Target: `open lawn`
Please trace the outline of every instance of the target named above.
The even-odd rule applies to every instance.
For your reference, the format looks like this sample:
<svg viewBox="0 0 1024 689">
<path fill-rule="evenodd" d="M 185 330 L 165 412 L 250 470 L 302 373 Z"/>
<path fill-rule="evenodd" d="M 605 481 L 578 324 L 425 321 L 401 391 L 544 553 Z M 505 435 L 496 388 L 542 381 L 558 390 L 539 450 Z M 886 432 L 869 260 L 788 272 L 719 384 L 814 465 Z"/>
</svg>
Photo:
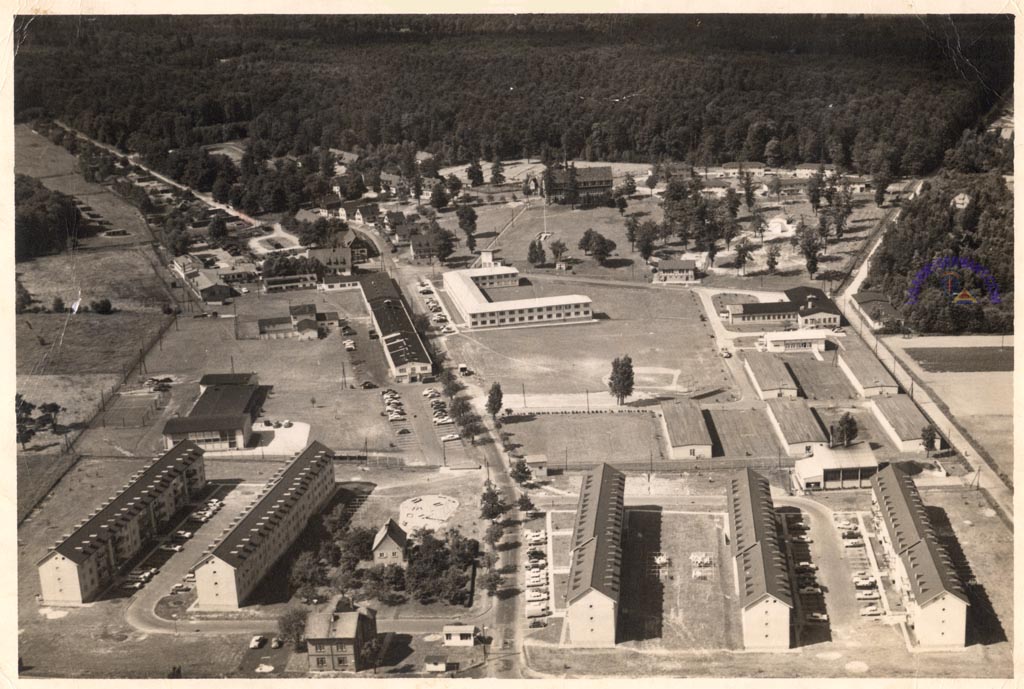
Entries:
<svg viewBox="0 0 1024 689">
<path fill-rule="evenodd" d="M 641 223 L 648 220 L 661 222 L 662 212 L 658 200 L 642 195 L 631 197 L 625 216 L 615 209 L 604 207 L 582 210 L 559 205 L 545 205 L 543 201 L 535 200 L 495 242 L 493 248 L 482 242 L 480 248 L 492 248 L 506 264 L 513 265 L 523 271 L 533 269 L 526 261 L 529 243 L 542 237 L 549 268 L 553 268 L 553 258 L 549 248 L 551 241 L 562 240 L 568 248 L 567 258 L 571 259 L 574 274 L 613 279 L 643 281 L 649 281 L 650 271 L 638 253 L 631 251 L 625 229 L 626 215 L 635 215 Z M 615 242 L 617 248 L 603 266 L 578 248 L 579 241 L 589 228 Z"/>
<path fill-rule="evenodd" d="M 658 507 L 627 509 L 628 530 L 624 540 L 622 604 L 624 611 L 619 641 L 646 647 L 673 649 L 739 648 L 741 639 L 739 612 L 733 593 L 732 573 L 728 563 L 720 519 L 711 515 L 673 514 Z M 714 565 L 701 569 L 706 578 L 693 579 L 690 555 L 695 552 L 708 553 Z M 654 565 L 654 556 L 659 552 L 668 557 L 671 563 L 660 570 Z"/>
<path fill-rule="evenodd" d="M 120 373 L 139 356 L 139 350 L 148 344 L 159 330 L 161 323 L 169 317 L 162 314 L 149 312 L 118 312 L 106 315 L 88 313 L 72 314 L 20 314 L 16 323 L 17 353 L 17 370 L 19 374 L 47 375 L 58 374 L 76 375 L 89 374 Z"/>
<path fill-rule="evenodd" d="M 119 249 L 65 253 L 41 257 L 28 261 L 19 262 L 16 266 L 17 277 L 39 305 L 49 309 L 55 297 L 60 297 L 68 308 L 81 295 L 83 305 L 88 306 L 91 301 L 107 298 L 117 310 L 160 312 L 165 305 L 175 303 L 167 288 L 157 275 L 155 268 L 159 261 L 151 248 L 124 247 Z"/>
<path fill-rule="evenodd" d="M 729 459 L 755 458 L 770 459 L 780 457 L 781 449 L 768 419 L 767 413 L 762 406 L 755 409 L 723 408 L 703 409 L 704 419 L 712 438 L 712 456 Z"/>
<path fill-rule="evenodd" d="M 512 417 L 518 420 L 503 424 L 503 431 L 511 435 L 510 441 L 518 452 L 526 455 L 547 454 L 551 467 L 558 468 L 564 464 L 567 452 L 569 466 L 590 466 L 605 462 L 613 464 L 647 462 L 652 451 L 656 460 L 660 456 L 661 448 L 657 435 L 659 431 L 653 416 L 646 414 L 580 414 L 576 415 L 542 415 L 534 417 Z"/>
<path fill-rule="evenodd" d="M 92 208 L 89 212 L 97 214 L 99 218 L 90 222 L 97 233 L 79 238 L 81 246 L 89 248 L 112 247 L 153 241 L 153 236 L 147 226 L 141 213 L 133 206 L 102 185 L 86 181 L 78 172 L 78 160 L 62 147 L 52 144 L 47 138 L 33 133 L 28 125 L 18 125 L 15 129 L 15 172 L 38 178 L 47 188 L 75 197 Z M 124 231 L 126 235 L 106 237 L 101 234 L 113 230 Z"/>
<path fill-rule="evenodd" d="M 572 542 L 572 537 L 569 533 L 564 535 L 557 535 L 549 536 L 552 543 L 553 562 L 549 563 L 552 568 L 570 567 L 570 554 Z"/>
<path fill-rule="evenodd" d="M 929 347 L 927 348 L 905 348 L 906 352 L 925 370 L 931 372 L 971 372 L 1014 371 L 1013 347 L 951 347 L 945 348 Z"/>
<path fill-rule="evenodd" d="M 510 392 L 526 387 L 527 394 L 585 392 L 605 389 L 612 359 L 627 354 L 633 359 L 637 393 L 674 392 L 711 396 L 732 391 L 734 383 L 721 358 L 716 355 L 710 326 L 699 319 L 702 309 L 692 292 L 668 292 L 660 290 L 599 285 L 588 283 L 530 278 L 537 295 L 582 294 L 591 297 L 597 321 L 583 324 L 464 332 L 446 339 L 450 360 L 466 363 L 485 380 L 499 380 L 513 403 Z"/>
<path fill-rule="evenodd" d="M 553 531 L 566 530 L 573 530 L 575 523 L 575 511 L 551 511 L 551 528 Z"/>
</svg>

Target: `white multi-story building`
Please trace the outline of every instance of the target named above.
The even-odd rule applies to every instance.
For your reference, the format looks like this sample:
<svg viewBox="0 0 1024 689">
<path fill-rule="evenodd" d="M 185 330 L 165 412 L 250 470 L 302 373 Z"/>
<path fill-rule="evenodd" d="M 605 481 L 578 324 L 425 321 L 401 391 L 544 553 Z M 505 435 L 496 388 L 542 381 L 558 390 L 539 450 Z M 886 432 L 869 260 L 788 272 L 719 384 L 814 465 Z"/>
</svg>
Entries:
<svg viewBox="0 0 1024 689">
<path fill-rule="evenodd" d="M 583 295 L 566 295 L 490 302 L 480 289 L 514 286 L 518 285 L 518 271 L 512 267 L 493 265 L 489 267 L 445 272 L 442 281 L 452 303 L 466 325 L 471 328 L 487 328 L 565 323 L 592 320 L 591 299 Z"/>
<path fill-rule="evenodd" d="M 172 517 L 184 506 L 195 499 L 206 484 L 202 450 L 192 442 L 184 441 L 179 443 L 144 469 L 134 474 L 121 490 L 55 545 L 38 563 L 42 602 L 48 605 L 73 605 L 88 602 L 113 582 L 119 569 L 134 558 L 155 536 L 167 528 Z"/>
<path fill-rule="evenodd" d="M 873 507 L 884 528 L 878 530 L 880 540 L 886 552 L 890 572 L 896 587 L 904 597 L 908 625 L 912 628 L 918 647 L 937 650 L 965 647 L 969 600 L 949 558 L 932 530 L 925 506 L 912 479 L 894 465 L 890 465 L 877 473 L 872 482 Z"/>
<path fill-rule="evenodd" d="M 777 650 L 790 648 L 793 595 L 785 553 L 779 542 L 777 521 L 768 480 L 748 468 L 732 476 L 728 484 L 729 518 L 727 525 L 730 537 L 736 588 L 741 607 L 744 648 L 750 650 Z"/>
<path fill-rule="evenodd" d="M 334 492 L 333 452 L 318 442 L 313 442 L 285 467 L 278 471 L 245 513 L 232 525 L 195 566 L 197 597 L 197 607 L 202 610 L 234 610 L 240 607 L 270 569 L 282 556 Z"/>
</svg>

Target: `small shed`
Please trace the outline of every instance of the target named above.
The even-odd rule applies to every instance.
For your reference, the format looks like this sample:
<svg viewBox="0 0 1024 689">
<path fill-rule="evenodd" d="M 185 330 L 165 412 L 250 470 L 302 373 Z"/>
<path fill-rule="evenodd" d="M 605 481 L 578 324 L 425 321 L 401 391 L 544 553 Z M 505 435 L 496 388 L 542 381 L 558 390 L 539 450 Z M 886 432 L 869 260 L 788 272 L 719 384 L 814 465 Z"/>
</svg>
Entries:
<svg viewBox="0 0 1024 689">
<path fill-rule="evenodd" d="M 425 672 L 442 673 L 448 671 L 449 667 L 447 656 L 441 655 L 430 655 L 425 658 Z"/>
<path fill-rule="evenodd" d="M 543 478 L 548 476 L 548 460 L 546 455 L 539 454 L 525 456 L 525 461 L 534 479 L 539 478 Z"/>
<path fill-rule="evenodd" d="M 443 644 L 446 646 L 465 646 L 470 647 L 474 646 L 476 638 L 476 627 L 472 625 L 464 625 L 454 624 L 452 625 L 445 625 L 442 630 L 443 638 Z"/>
</svg>

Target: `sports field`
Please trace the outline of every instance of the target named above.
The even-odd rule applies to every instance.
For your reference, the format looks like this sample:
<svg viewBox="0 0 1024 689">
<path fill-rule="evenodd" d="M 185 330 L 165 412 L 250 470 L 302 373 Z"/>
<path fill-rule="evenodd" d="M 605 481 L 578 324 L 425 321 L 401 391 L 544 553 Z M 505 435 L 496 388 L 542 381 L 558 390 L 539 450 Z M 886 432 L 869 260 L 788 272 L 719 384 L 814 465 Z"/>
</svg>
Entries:
<svg viewBox="0 0 1024 689">
<path fill-rule="evenodd" d="M 731 391 L 735 385 L 721 358 L 716 355 L 710 325 L 700 320 L 701 308 L 693 293 L 613 286 L 545 279 L 534 276 L 530 279 L 537 295 L 581 294 L 591 297 L 597 321 L 574 325 L 470 331 L 446 339 L 450 360 L 466 363 L 486 381 L 499 381 L 506 391 L 526 388 L 527 394 L 564 393 L 604 390 L 613 358 L 628 354 L 633 360 L 637 392 L 651 394 L 662 392 L 714 395 Z"/>
<path fill-rule="evenodd" d="M 1014 352 L 1012 347 L 926 347 L 904 349 L 925 370 L 931 372 L 969 372 L 1014 371 Z"/>
<path fill-rule="evenodd" d="M 550 467 L 556 469 L 565 466 L 587 466 L 605 462 L 612 464 L 623 463 L 648 462 L 652 452 L 655 459 L 659 458 L 660 444 L 656 434 L 660 432 L 653 416 L 648 414 L 576 414 L 572 415 L 539 415 L 528 419 L 503 423 L 502 432 L 510 434 L 510 443 L 518 446 L 517 452 L 525 455 L 540 454 L 547 455 Z"/>
</svg>

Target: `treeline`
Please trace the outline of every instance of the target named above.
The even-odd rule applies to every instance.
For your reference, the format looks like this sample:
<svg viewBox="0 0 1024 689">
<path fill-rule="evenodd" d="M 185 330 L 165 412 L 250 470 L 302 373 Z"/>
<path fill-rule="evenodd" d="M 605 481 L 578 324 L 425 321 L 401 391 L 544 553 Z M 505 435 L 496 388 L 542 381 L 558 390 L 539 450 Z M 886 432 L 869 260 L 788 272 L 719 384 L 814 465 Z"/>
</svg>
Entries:
<svg viewBox="0 0 1024 689">
<path fill-rule="evenodd" d="M 898 222 L 890 227 L 872 261 L 865 289 L 877 289 L 885 293 L 893 305 L 899 308 L 909 327 L 918 332 L 943 333 L 980 332 L 1011 332 L 1013 325 L 1013 196 L 1000 175 L 992 173 L 970 177 L 956 175 L 938 179 L 934 185 L 926 182 L 916 199 L 904 203 Z M 954 303 L 952 291 L 967 290 L 979 303 Z M 953 199 L 960 193 L 966 193 L 971 199 L 964 209 L 957 208 Z"/>
<path fill-rule="evenodd" d="M 15 259 L 19 261 L 62 251 L 74 247 L 86 226 L 78 209 L 70 197 L 47 188 L 35 178 L 21 174 L 15 174 Z"/>
<path fill-rule="evenodd" d="M 434 153 L 440 164 L 539 154 L 546 148 L 572 158 L 648 161 L 670 158 L 700 165 L 747 159 L 785 165 L 807 162 L 833 163 L 857 172 L 923 173 L 940 165 L 945 151 L 988 110 L 1012 80 L 1012 20 L 1002 17 L 911 18 L 696 16 L 660 17 L 449 17 L 159 17 L 37 18 L 27 31 L 15 64 L 16 113 L 23 119 L 46 115 L 61 118 L 102 141 L 138 151 L 211 189 L 218 176 L 231 177 L 222 162 L 211 163 L 193 149 L 203 144 L 246 136 L 269 154 L 303 156 L 326 147 L 372 151 L 405 143 Z M 265 207 L 281 207 L 298 184 L 281 179 L 256 192 Z"/>
</svg>

